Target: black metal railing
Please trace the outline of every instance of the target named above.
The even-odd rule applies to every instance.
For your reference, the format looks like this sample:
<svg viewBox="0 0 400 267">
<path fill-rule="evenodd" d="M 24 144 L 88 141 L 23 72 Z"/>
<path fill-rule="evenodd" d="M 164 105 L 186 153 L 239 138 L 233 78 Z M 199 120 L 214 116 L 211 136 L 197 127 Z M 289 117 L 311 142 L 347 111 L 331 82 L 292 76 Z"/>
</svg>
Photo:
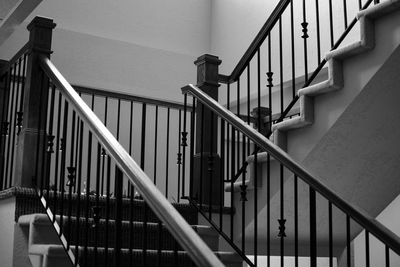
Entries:
<svg viewBox="0 0 400 267">
<path fill-rule="evenodd" d="M 199 107 L 210 112 L 211 121 L 215 121 L 219 131 L 212 137 L 214 141 L 213 145 L 219 162 L 219 168 L 215 168 L 215 164 L 208 167 L 208 171 L 191 177 L 192 187 L 200 182 L 200 189 L 208 181 L 212 184 L 213 173 L 218 172 L 219 184 L 229 175 L 229 170 L 236 166 L 238 157 L 245 152 L 248 145 L 254 149 L 260 149 L 268 154 L 263 158 L 256 153 L 252 162 L 254 167 L 250 172 L 250 176 L 243 174 L 242 179 L 235 184 L 233 180 L 226 182 L 218 192 L 208 195 L 203 192 L 197 194 L 196 188 L 192 188 L 189 200 L 205 218 L 243 259 L 250 266 L 284 266 L 289 256 L 294 258 L 291 264 L 298 266 L 306 261 L 311 266 L 317 266 L 317 261 L 325 258 L 326 262 L 323 266 L 336 266 L 340 260 L 344 266 L 353 266 L 355 258 L 360 266 L 370 266 L 365 262 L 373 262 L 378 266 L 389 266 L 400 259 L 400 238 L 362 210 L 351 205 L 322 183 L 320 178 L 309 173 L 304 167 L 297 163 L 286 153 L 231 112 L 193 85 L 189 85 L 181 89 L 185 95 L 185 102 L 193 102 L 193 108 Z M 203 149 L 210 152 L 200 142 L 195 145 L 201 147 L 201 151 L 195 150 L 199 153 L 191 154 L 193 158 L 201 156 Z M 224 213 L 227 207 L 236 212 Z M 196 117 L 191 120 L 204 120 L 204 117 Z M 191 121 L 191 124 L 204 125 L 203 121 L 199 123 Z M 370 238 L 374 239 L 374 246 L 370 246 Z M 263 169 L 256 166 L 263 161 Z M 202 131 L 203 127 L 197 127 L 195 131 Z M 191 159 L 194 164 L 203 163 Z M 239 138 L 240 146 L 235 150 Z"/>
<path fill-rule="evenodd" d="M 234 113 L 244 116 L 250 116 L 250 112 L 260 100 L 260 106 L 270 108 L 271 114 L 280 114 L 276 122 L 284 120 L 293 107 L 297 106 L 298 97 L 297 91 L 312 84 L 325 66 L 327 62 L 323 54 L 339 47 L 357 23 L 356 13 L 367 8 L 374 4 L 379 4 L 378 0 L 345 0 L 341 1 L 323 0 L 310 1 L 300 0 L 281 0 L 277 5 L 230 75 L 219 75 L 219 82 L 226 85 L 226 89 L 220 90 L 219 102 L 223 104 Z M 260 87 L 256 84 L 260 78 Z"/>
<path fill-rule="evenodd" d="M 150 114 L 147 103 L 139 103 L 141 121 L 138 124 L 132 114 L 135 109 L 132 96 L 117 97 L 111 93 L 104 97 L 86 88 L 81 99 L 46 57 L 40 57 L 41 73 L 40 84 L 44 93 L 48 90 L 48 96 L 39 104 L 47 106 L 47 115 L 39 122 L 38 129 L 45 129 L 45 134 L 38 135 L 36 154 L 38 159 L 35 169 L 36 188 L 48 215 L 56 227 L 57 232 L 74 266 L 159 266 L 163 265 L 176 266 L 222 266 L 220 262 L 154 185 L 157 182 L 144 174 L 148 147 L 145 138 L 150 136 L 151 131 L 147 131 L 147 114 Z M 139 167 L 120 143 L 123 137 L 122 132 L 129 133 L 127 142 L 131 148 L 135 136 L 140 135 L 138 152 L 132 149 L 133 157 L 140 154 Z M 157 134 L 158 117 L 161 103 L 154 105 L 155 112 L 154 119 L 150 123 L 154 128 L 156 140 L 162 136 Z M 179 122 L 185 124 L 181 117 L 186 117 L 188 108 L 180 107 L 185 111 L 177 110 Z M 103 123 L 90 110 L 104 110 Z M 185 218 L 195 224 L 197 217 L 196 212 Z M 139 133 L 132 133 L 133 129 L 132 121 L 139 126 Z M 89 107 L 83 102 L 84 95 L 88 96 Z M 126 117 L 122 116 L 124 108 L 130 111 Z M 176 124 L 173 131 L 182 129 Z M 151 151 L 152 158 L 158 151 Z M 205 260 L 204 253 L 210 254 Z M 167 115 L 171 107 L 166 107 Z M 170 178 L 170 188 L 174 184 Z M 159 165 L 156 161 L 150 166 Z M 116 128 L 111 127 L 114 122 Z"/>
<path fill-rule="evenodd" d="M 184 182 L 189 173 L 182 173 L 182 165 L 189 160 L 188 155 L 182 155 L 182 141 L 183 135 L 188 135 L 181 132 L 186 119 L 187 123 L 193 111 L 190 106 L 185 109 L 182 103 L 175 102 L 137 96 L 131 94 L 121 93 L 79 86 L 74 86 L 74 88 L 92 109 L 102 120 L 106 127 L 115 135 L 117 139 L 129 153 L 135 161 L 139 162 L 142 169 L 152 178 L 154 183 L 166 198 L 174 202 L 180 203 L 188 190 L 188 184 Z M 102 176 L 100 190 L 104 195 L 105 187 L 104 173 L 106 168 L 105 163 L 101 161 Z M 125 185 L 123 191 L 126 196 L 135 195 L 135 189 Z M 186 128 L 190 133 L 190 125 Z"/>
<path fill-rule="evenodd" d="M 0 190 L 3 190 L 14 185 L 14 172 L 17 142 L 17 138 L 22 128 L 23 112 L 25 81 L 27 66 L 28 51 L 27 46 L 24 46 L 12 59 L 0 67 L 0 88 L 1 92 L 0 125 L 1 129 L 0 152 Z"/>
</svg>

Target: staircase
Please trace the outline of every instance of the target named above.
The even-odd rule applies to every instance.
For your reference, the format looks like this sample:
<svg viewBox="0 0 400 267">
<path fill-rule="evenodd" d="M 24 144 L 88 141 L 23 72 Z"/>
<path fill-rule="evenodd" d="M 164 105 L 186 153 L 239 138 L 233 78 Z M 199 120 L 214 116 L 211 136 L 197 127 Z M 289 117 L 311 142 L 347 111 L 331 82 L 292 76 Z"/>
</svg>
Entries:
<svg viewBox="0 0 400 267">
<path fill-rule="evenodd" d="M 194 265 L 189 256 L 180 246 L 153 213 L 148 214 L 148 220 L 144 224 L 145 201 L 136 199 L 133 202 L 133 209 L 130 199 L 123 199 L 123 210 L 121 250 L 121 266 L 190 266 Z M 78 256 L 78 261 L 81 266 L 114 266 L 114 254 L 116 223 L 112 215 L 107 222 L 103 218 L 96 223 L 92 213 L 89 218 L 81 217 L 77 220 L 76 200 L 76 195 L 72 198 L 74 210 L 71 217 L 63 216 L 64 223 L 63 234 L 69 240 L 68 244 L 73 254 Z M 47 215 L 43 213 L 30 213 L 33 211 L 42 209 L 41 203 L 37 199 L 35 190 L 22 191 L 17 190 L 12 193 L 29 202 L 36 203 L 18 217 L 17 224 L 24 236 L 19 238 L 27 240 L 29 258 L 32 266 L 71 266 L 71 262 L 67 255 L 53 226 Z M 197 211 L 186 204 L 174 204 L 174 206 L 212 250 L 214 250 L 225 266 L 241 266 L 241 259 L 233 253 L 225 252 L 218 252 L 219 243 L 218 234 L 210 226 L 198 225 Z M 103 198 L 100 203 L 101 207 L 97 216 L 106 218 L 106 202 Z M 61 217 L 56 215 L 56 221 L 59 226 Z M 142 248 L 145 241 L 146 257 Z M 85 214 L 85 207 L 82 207 L 80 213 Z M 110 209 L 115 209 L 115 205 L 111 204 Z M 95 204 L 95 197 L 90 200 Z M 69 200 L 64 199 L 65 206 Z M 110 200 L 115 203 L 115 198 Z M 54 205 L 50 201 L 49 205 Z"/>
<path fill-rule="evenodd" d="M 354 190 L 362 180 L 351 172 L 366 165 L 353 164 L 350 171 L 344 167 L 348 162 L 339 159 L 321 160 L 348 154 L 355 158 L 384 151 L 394 157 L 399 156 L 394 147 L 372 146 L 364 152 L 353 148 L 354 138 L 368 140 L 368 118 L 358 118 L 355 114 L 367 114 L 378 120 L 377 114 L 390 113 L 391 121 L 397 121 L 395 102 L 388 108 L 382 106 L 363 113 L 376 99 L 388 103 L 399 96 L 395 90 L 398 82 L 393 69 L 400 60 L 399 46 L 400 0 L 360 4 L 357 19 L 348 24 L 345 7 L 345 31 L 336 44 L 331 37 L 332 49 L 322 60 L 318 5 L 316 9 L 316 29 L 308 29 L 306 1 L 303 1 L 302 41 L 304 45 L 304 86 L 297 88 L 293 18 L 294 0 L 281 0 L 231 75 L 218 74 L 219 58 L 211 55 L 200 56 L 195 63 L 198 68 L 198 86 L 190 85 L 183 87 L 184 104 L 78 86 L 72 87 L 50 60 L 52 29 L 56 26 L 51 19 L 37 17 L 29 24 L 30 40 L 8 63 L 0 67 L 1 87 L 0 199 L 9 201 L 15 214 L 15 232 L 5 234 L 14 244 L 14 266 L 238 266 L 285 266 L 360 266 L 360 256 L 368 267 L 370 262 L 384 261 L 387 267 L 399 264 L 400 238 L 373 218 L 399 193 L 395 179 L 400 172 L 396 167 L 382 168 L 381 174 L 390 177 L 384 182 L 369 178 L 372 189 Z M 285 14 L 291 14 L 292 77 L 284 82 L 283 36 L 282 22 Z M 307 42 L 311 42 L 312 30 L 317 31 L 318 65 L 312 74 L 308 74 Z M 360 26 L 360 41 L 341 48 L 340 43 L 356 24 Z M 271 47 L 271 38 L 279 36 L 279 68 L 275 71 Z M 394 78 L 385 84 L 389 92 L 382 94 L 376 89 L 388 73 Z M 316 83 L 321 70 L 327 62 L 328 80 Z M 363 207 L 367 212 L 355 206 L 375 193 L 375 198 Z M 261 97 L 262 80 L 266 82 L 268 101 Z M 379 243 L 384 255 L 378 255 L 370 243 Z M 280 113 L 272 118 L 275 102 L 280 102 Z M 219 84 L 226 84 L 226 95 L 219 96 Z M 335 142 L 331 141 L 351 129 L 351 133 Z M 272 85 L 275 76 L 280 76 L 279 86 Z M 367 77 L 356 80 L 360 69 Z M 267 55 L 267 64 L 262 63 L 260 54 Z M 376 123 L 374 132 L 387 126 Z M 265 78 L 260 78 L 263 66 L 267 68 Z M 280 99 L 271 99 L 278 91 Z M 291 109 L 299 106 L 299 114 Z M 400 131 L 397 122 L 394 134 Z M 260 106 L 267 101 L 268 107 Z"/>
</svg>

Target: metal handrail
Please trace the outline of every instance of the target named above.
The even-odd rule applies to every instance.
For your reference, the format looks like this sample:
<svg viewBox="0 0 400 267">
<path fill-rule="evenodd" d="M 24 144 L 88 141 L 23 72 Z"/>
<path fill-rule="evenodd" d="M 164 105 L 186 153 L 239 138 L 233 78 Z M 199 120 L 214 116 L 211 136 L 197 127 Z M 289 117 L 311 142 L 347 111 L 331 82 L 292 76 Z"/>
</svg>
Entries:
<svg viewBox="0 0 400 267">
<path fill-rule="evenodd" d="M 88 125 L 100 142 L 109 152 L 116 162 L 118 166 L 135 186 L 148 205 L 164 224 L 171 234 L 188 253 L 193 261 L 199 266 L 224 266 L 223 264 L 172 205 L 156 187 L 150 179 L 125 150 L 122 146 L 100 120 L 86 104 L 83 100 L 47 57 L 42 56 L 40 59 L 40 64 L 45 73 L 62 92 L 64 96 L 75 109 L 75 110 Z"/>
<path fill-rule="evenodd" d="M 344 212 L 351 217 L 368 231 L 398 254 L 400 255 L 400 238 L 394 233 L 360 208 L 348 203 L 344 200 L 335 192 L 322 183 L 318 176 L 312 174 L 303 166 L 295 161 L 285 152 L 277 146 L 273 144 L 270 140 L 252 128 L 231 112 L 203 92 L 196 86 L 190 84 L 182 88 L 182 92 L 185 94 L 189 93 L 202 103 L 245 135 L 253 141 L 256 145 L 260 147 L 271 155 L 295 174 L 317 192 L 326 198 Z"/>
</svg>

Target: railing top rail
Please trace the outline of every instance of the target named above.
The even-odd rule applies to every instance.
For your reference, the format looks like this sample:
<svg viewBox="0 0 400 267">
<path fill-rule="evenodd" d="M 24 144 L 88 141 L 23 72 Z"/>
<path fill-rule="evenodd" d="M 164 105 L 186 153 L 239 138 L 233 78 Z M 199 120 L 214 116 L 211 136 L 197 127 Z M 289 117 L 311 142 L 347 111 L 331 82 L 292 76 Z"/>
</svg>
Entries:
<svg viewBox="0 0 400 267">
<path fill-rule="evenodd" d="M 260 47 L 274 26 L 277 22 L 279 18 L 285 10 L 288 5 L 292 0 L 280 0 L 280 1 L 275 8 L 252 42 L 232 72 L 229 76 L 222 75 L 220 82 L 226 82 L 231 83 L 237 80 L 244 70 L 249 63 L 252 58 Z"/>
<path fill-rule="evenodd" d="M 400 238 L 394 233 L 364 211 L 348 203 L 344 200 L 335 192 L 322 183 L 318 177 L 312 174 L 304 167 L 291 158 L 289 155 L 261 134 L 252 128 L 243 121 L 195 86 L 190 84 L 181 89 L 184 94 L 189 93 L 195 97 L 206 106 L 235 127 L 249 138 L 262 149 L 266 151 L 305 182 L 312 188 L 323 196 L 351 217 L 372 234 L 388 246 L 395 252 L 400 255 Z"/>
<path fill-rule="evenodd" d="M 129 101 L 147 103 L 145 104 L 155 105 L 167 108 L 177 109 L 182 110 L 184 109 L 184 105 L 179 102 L 169 101 L 153 98 L 135 95 L 121 92 L 113 91 L 109 91 L 101 89 L 87 87 L 85 86 L 73 85 L 73 88 L 79 93 L 89 94 L 93 94 L 96 96 L 100 96 L 112 98 Z M 188 111 L 191 111 L 191 106 L 188 106 Z"/>
<path fill-rule="evenodd" d="M 113 135 L 87 105 L 73 88 L 56 68 L 48 58 L 41 56 L 40 63 L 44 71 L 52 81 L 62 92 L 64 96 L 75 109 L 75 110 L 88 125 L 98 139 L 114 159 L 119 167 L 136 187 L 152 210 L 166 226 L 173 236 L 188 253 L 194 262 L 199 266 L 224 266 L 221 262 L 203 241 L 156 187 L 150 179 L 136 163 L 116 139 Z"/>
<path fill-rule="evenodd" d="M 0 69 L 0 75 L 1 75 L 8 70 L 9 67 L 13 64 L 17 62 L 18 59 L 22 57 L 25 53 L 29 51 L 31 47 L 31 43 L 29 42 L 27 42 L 14 56 L 10 59 L 4 67 Z"/>
</svg>

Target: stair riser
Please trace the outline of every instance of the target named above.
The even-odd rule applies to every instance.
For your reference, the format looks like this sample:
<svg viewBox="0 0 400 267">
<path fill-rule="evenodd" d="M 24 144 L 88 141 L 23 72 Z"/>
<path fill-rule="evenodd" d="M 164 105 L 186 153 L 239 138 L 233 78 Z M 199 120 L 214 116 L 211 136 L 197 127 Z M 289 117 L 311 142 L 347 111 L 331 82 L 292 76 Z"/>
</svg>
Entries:
<svg viewBox="0 0 400 267">
<path fill-rule="evenodd" d="M 158 256 L 156 252 L 148 253 L 148 256 L 146 258 L 146 262 L 144 265 L 143 253 L 135 251 L 130 256 L 129 252 L 124 252 L 121 256 L 121 263 L 120 267 L 128 267 L 132 266 L 139 267 L 158 266 L 169 267 L 180 267 L 178 266 L 186 267 L 195 266 L 192 262 L 187 254 L 183 254 L 179 253 L 175 257 L 173 253 L 167 253 L 169 254 L 162 253 L 160 257 Z M 108 252 L 107 259 L 105 253 L 101 252 L 97 252 L 97 260 L 95 260 L 95 255 L 94 251 L 89 251 L 86 258 L 83 251 L 81 252 L 80 257 L 80 262 L 83 263 L 81 266 L 90 267 L 115 266 L 114 261 L 114 256 L 112 252 Z"/>
<path fill-rule="evenodd" d="M 114 223 L 110 224 L 106 227 L 105 223 L 101 223 L 97 228 L 90 224 L 87 227 L 85 222 L 81 222 L 79 226 L 79 239 L 77 243 L 77 227 L 76 223 L 72 223 L 70 228 L 67 223 L 64 227 L 63 233 L 70 242 L 71 245 L 76 245 L 83 246 L 86 244 L 90 247 L 105 247 L 107 243 L 109 247 L 115 247 L 115 240 L 116 236 L 115 225 Z M 160 231 L 158 227 L 153 225 L 147 225 L 146 242 L 148 249 L 157 249 L 160 247 L 164 250 L 172 250 L 176 248 L 180 250 L 181 249 L 169 232 L 164 228 L 161 229 L 161 240 L 160 237 Z M 129 225 L 130 224 L 123 224 L 121 238 L 121 248 L 129 248 L 138 249 L 143 247 L 144 225 L 133 225 L 132 232 Z"/>
<path fill-rule="evenodd" d="M 62 215 L 69 215 L 77 217 L 86 217 L 87 200 L 82 197 L 79 202 L 75 197 L 69 201 L 67 195 L 62 202 L 60 197 L 54 200 L 52 193 L 48 199 L 48 204 L 53 214 L 61 214 L 61 209 L 63 211 Z M 122 219 L 129 221 L 132 216 L 132 221 L 144 221 L 145 214 L 144 202 L 135 200 L 132 206 L 128 199 L 123 200 Z M 20 209 L 16 213 L 16 220 L 19 216 L 34 213 L 43 213 L 44 211 L 42 205 L 35 195 L 28 199 L 25 197 Z M 190 224 L 195 226 L 198 222 L 198 218 L 196 210 L 186 205 L 173 204 L 175 207 L 186 220 Z M 105 219 L 107 215 L 107 204 L 105 199 L 100 199 L 98 205 L 100 207 L 99 212 L 100 219 Z M 115 219 L 115 203 L 114 199 L 110 199 L 109 203 L 108 212 L 109 219 Z M 92 198 L 89 200 L 88 207 L 89 217 L 93 217 L 93 212 L 92 207 L 97 206 L 96 200 Z M 155 215 L 148 207 L 148 211 L 147 222 L 159 222 L 158 218 Z M 29 203 L 29 208 L 26 208 L 26 204 L 23 203 Z M 56 201 L 56 207 L 54 207 L 54 201 Z"/>
</svg>

